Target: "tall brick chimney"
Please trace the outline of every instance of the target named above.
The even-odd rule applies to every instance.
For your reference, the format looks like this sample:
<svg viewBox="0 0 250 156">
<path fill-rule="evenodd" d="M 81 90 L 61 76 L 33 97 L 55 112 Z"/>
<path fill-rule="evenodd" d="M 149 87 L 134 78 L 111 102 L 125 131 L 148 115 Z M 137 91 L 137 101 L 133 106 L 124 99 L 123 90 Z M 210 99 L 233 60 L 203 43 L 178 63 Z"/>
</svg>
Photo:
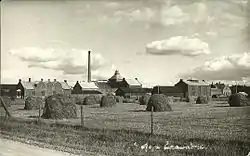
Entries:
<svg viewBox="0 0 250 156">
<path fill-rule="evenodd" d="M 88 51 L 88 82 L 91 82 L 91 51 Z"/>
</svg>

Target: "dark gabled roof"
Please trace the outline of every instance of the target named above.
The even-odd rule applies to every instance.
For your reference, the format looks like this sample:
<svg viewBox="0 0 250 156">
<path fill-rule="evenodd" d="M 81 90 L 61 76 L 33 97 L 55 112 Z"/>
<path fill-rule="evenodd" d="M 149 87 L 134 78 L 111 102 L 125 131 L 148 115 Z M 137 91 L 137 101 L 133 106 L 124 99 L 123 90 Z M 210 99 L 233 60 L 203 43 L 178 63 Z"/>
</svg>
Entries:
<svg viewBox="0 0 250 156">
<path fill-rule="evenodd" d="M 122 88 L 118 88 L 116 91 L 116 92 L 119 91 L 119 90 L 124 92 L 125 93 L 149 93 L 153 90 L 149 88 L 132 88 L 120 87 Z"/>
<path fill-rule="evenodd" d="M 103 93 L 97 90 L 84 90 L 83 89 L 82 94 L 101 94 Z"/>
<path fill-rule="evenodd" d="M 153 92 L 156 92 L 154 93 L 158 92 L 158 87 L 159 87 L 159 92 L 164 93 L 182 93 L 182 90 L 180 88 L 173 86 L 155 86 L 153 89 Z"/>
</svg>

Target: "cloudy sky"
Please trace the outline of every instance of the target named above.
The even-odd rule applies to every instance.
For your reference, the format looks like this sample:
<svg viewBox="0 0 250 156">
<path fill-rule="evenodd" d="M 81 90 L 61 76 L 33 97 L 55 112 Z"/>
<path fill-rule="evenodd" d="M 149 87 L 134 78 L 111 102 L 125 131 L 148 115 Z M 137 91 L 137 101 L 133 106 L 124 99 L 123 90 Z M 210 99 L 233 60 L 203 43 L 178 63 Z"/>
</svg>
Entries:
<svg viewBox="0 0 250 156">
<path fill-rule="evenodd" d="M 118 1 L 66 1 L 21 1 L 1 2 L 1 73 L 2 83 L 16 83 L 19 78 L 24 79 L 32 78 L 37 80 L 44 79 L 65 79 L 69 81 L 86 80 L 87 51 L 92 50 L 92 78 L 97 79 L 106 79 L 112 76 L 114 70 L 118 69 L 122 75 L 128 78 L 136 77 L 146 83 L 166 85 L 176 83 L 179 78 L 193 78 L 209 80 L 247 80 L 250 76 L 250 42 L 249 7 L 250 3 L 246 0 L 158 0 L 147 1 L 140 0 L 132 1 L 128 0 Z"/>
</svg>

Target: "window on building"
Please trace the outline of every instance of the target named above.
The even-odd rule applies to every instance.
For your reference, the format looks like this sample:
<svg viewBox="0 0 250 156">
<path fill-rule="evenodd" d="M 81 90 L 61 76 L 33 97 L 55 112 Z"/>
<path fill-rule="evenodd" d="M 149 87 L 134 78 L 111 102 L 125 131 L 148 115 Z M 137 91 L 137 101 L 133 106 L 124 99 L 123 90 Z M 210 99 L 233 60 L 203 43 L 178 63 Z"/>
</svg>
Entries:
<svg viewBox="0 0 250 156">
<path fill-rule="evenodd" d="M 35 91 L 32 91 L 32 95 L 35 95 Z"/>
</svg>

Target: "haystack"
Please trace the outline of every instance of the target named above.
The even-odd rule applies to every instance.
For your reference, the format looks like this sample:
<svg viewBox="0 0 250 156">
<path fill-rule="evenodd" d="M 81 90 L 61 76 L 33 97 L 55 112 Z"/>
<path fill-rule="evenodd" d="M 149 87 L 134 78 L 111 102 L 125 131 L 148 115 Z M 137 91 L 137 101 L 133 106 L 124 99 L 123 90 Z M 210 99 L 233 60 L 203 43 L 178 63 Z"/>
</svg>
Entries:
<svg viewBox="0 0 250 156">
<path fill-rule="evenodd" d="M 43 101 L 41 97 L 27 97 L 25 100 L 25 105 L 24 109 L 29 110 L 35 110 L 39 109 L 40 108 L 38 107 L 43 108 Z"/>
<path fill-rule="evenodd" d="M 139 101 L 140 105 L 147 105 L 150 98 L 150 95 L 147 94 L 142 96 L 139 98 Z"/>
<path fill-rule="evenodd" d="M 101 99 L 100 107 L 112 107 L 116 105 L 116 101 L 115 96 L 107 95 L 108 96 L 103 96 Z"/>
<path fill-rule="evenodd" d="M 57 94 L 58 95 L 53 95 L 46 98 L 45 101 L 45 106 L 44 111 L 42 117 L 42 118 L 49 119 L 62 119 L 77 118 L 77 111 L 75 101 L 74 99 L 68 96 Z"/>
<path fill-rule="evenodd" d="M 186 98 L 186 102 L 190 102 L 191 103 L 195 102 L 194 97 L 190 96 Z"/>
<path fill-rule="evenodd" d="M 115 99 L 116 97 L 116 102 L 119 103 L 123 103 L 123 97 L 121 96 L 116 96 Z"/>
<path fill-rule="evenodd" d="M 86 97 L 80 96 L 75 96 L 74 99 L 75 99 L 75 103 L 79 105 L 82 105 L 84 101 L 84 98 Z"/>
<path fill-rule="evenodd" d="M 90 95 L 88 96 L 87 96 L 84 98 L 83 105 L 92 105 L 100 103 L 100 101 L 98 101 L 97 97 L 93 96 L 95 95 Z"/>
<path fill-rule="evenodd" d="M 172 111 L 172 108 L 170 104 L 172 104 L 170 99 L 166 96 L 162 94 L 155 94 L 151 96 L 148 102 L 147 106 L 146 111 L 151 111 L 152 107 L 153 109 L 153 111 L 158 112 L 168 111 Z"/>
<path fill-rule="evenodd" d="M 208 100 L 207 97 L 203 96 L 199 96 L 196 101 L 196 104 L 208 104 Z"/>
<path fill-rule="evenodd" d="M 250 106 L 250 101 L 249 97 L 246 96 L 246 95 L 239 93 L 235 93 L 237 94 L 233 94 L 229 97 L 228 101 L 229 105 L 233 107 L 236 106 Z"/>
<path fill-rule="evenodd" d="M 5 104 L 5 106 L 10 107 L 11 105 L 11 98 L 7 96 L 2 96 L 2 98 Z M 0 106 L 1 107 L 2 107 L 1 103 Z"/>
</svg>

